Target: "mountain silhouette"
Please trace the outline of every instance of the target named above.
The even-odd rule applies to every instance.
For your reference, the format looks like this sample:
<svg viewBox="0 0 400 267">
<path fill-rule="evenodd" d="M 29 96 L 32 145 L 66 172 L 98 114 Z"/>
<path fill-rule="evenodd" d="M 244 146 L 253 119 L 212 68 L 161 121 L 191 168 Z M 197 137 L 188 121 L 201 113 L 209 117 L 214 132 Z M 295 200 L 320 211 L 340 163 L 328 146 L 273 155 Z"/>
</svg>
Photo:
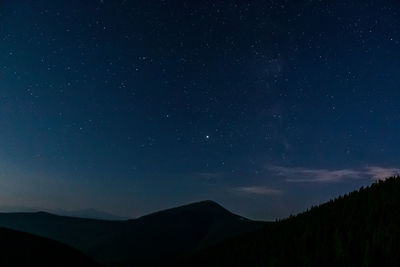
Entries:
<svg viewBox="0 0 400 267">
<path fill-rule="evenodd" d="M 284 220 L 264 225 L 264 227 L 254 232 L 228 239 L 216 245 L 204 249 L 191 258 L 175 263 L 174 266 L 310 266 L 399 266 L 400 260 L 400 177 L 394 177 L 383 181 L 376 182 L 370 186 L 340 197 L 300 214 Z"/>
<path fill-rule="evenodd" d="M 78 249 L 97 261 L 107 265 L 115 265 L 154 264 L 168 261 L 189 255 L 203 248 L 216 243 L 224 239 L 246 232 L 250 232 L 262 227 L 265 223 L 252 221 L 234 214 L 212 201 L 204 201 L 154 213 L 137 219 L 121 221 L 110 221 L 59 216 L 44 212 L 28 213 L 0 213 L 0 226 L 30 233 L 53 239 Z"/>
<path fill-rule="evenodd" d="M 98 264 L 91 260 L 81 252 L 68 246 L 46 238 L 40 237 L 25 233 L 3 228 L 0 228 L 0 249 L 1 253 L 0 262 L 0 266 L 98 266 Z"/>
<path fill-rule="evenodd" d="M 84 218 L 92 219 L 107 220 L 114 220 L 112 221 L 119 220 L 123 220 L 130 219 L 129 217 L 125 217 L 112 214 L 107 212 L 101 211 L 94 209 L 71 210 L 65 210 L 60 209 L 56 210 L 49 210 L 46 212 L 53 214 L 63 216 L 73 217 Z"/>
<path fill-rule="evenodd" d="M 110 220 L 125 220 L 130 219 L 133 217 L 125 216 L 121 216 L 91 208 L 85 209 L 70 210 L 60 209 L 43 209 L 35 207 L 21 206 L 20 207 L 16 206 L 0 206 L 0 213 L 20 213 L 25 212 L 23 213 L 45 212 L 50 213 L 56 215 L 72 217 L 85 218 L 89 219 Z"/>
<path fill-rule="evenodd" d="M 44 212 L 30 213 L 0 213 L 0 226 L 6 227 L 50 238 L 57 241 L 46 240 L 42 242 L 54 242 L 54 246 L 48 249 L 44 246 L 27 239 L 24 233 L 24 239 L 14 235 L 2 240 L 5 245 L 12 244 L 9 255 L 30 255 L 23 252 L 15 254 L 16 244 L 22 244 L 20 252 L 34 247 L 34 256 L 49 250 L 55 260 L 67 257 L 65 253 L 72 253 L 71 260 L 89 260 L 67 245 L 79 250 L 96 261 L 109 266 L 310 266 L 398 266 L 400 259 L 400 177 L 393 177 L 345 195 L 286 219 L 273 222 L 255 222 L 234 214 L 212 201 L 205 201 L 157 212 L 134 220 L 110 221 L 59 216 Z M 36 261 L 43 260 L 42 256 L 37 256 Z M 29 235 L 29 239 L 38 237 Z M 62 245 L 56 241 L 66 244 Z"/>
</svg>

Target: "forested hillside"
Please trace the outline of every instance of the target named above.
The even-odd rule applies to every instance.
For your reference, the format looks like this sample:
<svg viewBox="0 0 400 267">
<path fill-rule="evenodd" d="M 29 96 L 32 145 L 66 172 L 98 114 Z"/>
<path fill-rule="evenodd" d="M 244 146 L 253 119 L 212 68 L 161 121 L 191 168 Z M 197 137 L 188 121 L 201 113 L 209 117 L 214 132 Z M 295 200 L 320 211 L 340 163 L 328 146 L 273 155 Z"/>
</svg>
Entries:
<svg viewBox="0 0 400 267">
<path fill-rule="evenodd" d="M 370 186 L 340 197 L 296 216 L 267 225 L 263 229 L 228 240 L 205 250 L 184 262 L 185 265 L 200 266 L 398 266 L 400 259 L 400 177 L 395 177 L 382 181 L 376 182 Z"/>
</svg>

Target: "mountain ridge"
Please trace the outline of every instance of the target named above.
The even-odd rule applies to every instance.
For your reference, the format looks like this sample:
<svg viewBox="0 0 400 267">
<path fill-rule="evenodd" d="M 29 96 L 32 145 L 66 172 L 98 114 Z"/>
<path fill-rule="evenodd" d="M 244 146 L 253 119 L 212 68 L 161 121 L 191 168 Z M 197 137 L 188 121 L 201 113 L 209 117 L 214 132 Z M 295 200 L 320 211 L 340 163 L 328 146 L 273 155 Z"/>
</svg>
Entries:
<svg viewBox="0 0 400 267">
<path fill-rule="evenodd" d="M 143 264 L 149 261 L 163 261 L 167 259 L 177 258 L 192 253 L 197 250 L 226 238 L 261 227 L 263 222 L 252 221 L 232 213 L 214 201 L 209 200 L 192 203 L 182 206 L 160 211 L 134 219 L 118 221 L 97 220 L 55 215 L 47 212 L 25 213 L 0 213 L 0 226 L 26 232 L 53 239 L 78 249 L 99 262 L 112 265 Z"/>
</svg>

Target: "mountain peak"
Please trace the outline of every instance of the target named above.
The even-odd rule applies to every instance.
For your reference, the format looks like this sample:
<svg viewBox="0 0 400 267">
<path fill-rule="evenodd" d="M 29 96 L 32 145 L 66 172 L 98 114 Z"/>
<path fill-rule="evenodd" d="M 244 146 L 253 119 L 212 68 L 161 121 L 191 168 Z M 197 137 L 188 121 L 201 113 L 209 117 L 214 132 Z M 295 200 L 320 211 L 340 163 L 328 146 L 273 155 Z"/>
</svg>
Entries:
<svg viewBox="0 0 400 267">
<path fill-rule="evenodd" d="M 192 203 L 178 207 L 170 209 L 171 210 L 189 210 L 202 212 L 206 211 L 212 213 L 229 214 L 233 214 L 228 210 L 226 209 L 221 205 L 214 201 L 210 200 L 203 200 L 205 201 L 201 201 Z"/>
<path fill-rule="evenodd" d="M 191 203 L 185 206 L 193 206 L 200 205 L 209 207 L 218 208 L 226 210 L 223 206 L 212 200 L 204 200 L 202 201 Z"/>
<path fill-rule="evenodd" d="M 228 210 L 216 202 L 211 200 L 205 200 L 196 202 L 168 209 L 163 210 L 146 215 L 137 219 L 149 218 L 155 216 L 179 216 L 177 215 L 186 216 L 210 216 L 215 217 L 236 216 Z"/>
</svg>

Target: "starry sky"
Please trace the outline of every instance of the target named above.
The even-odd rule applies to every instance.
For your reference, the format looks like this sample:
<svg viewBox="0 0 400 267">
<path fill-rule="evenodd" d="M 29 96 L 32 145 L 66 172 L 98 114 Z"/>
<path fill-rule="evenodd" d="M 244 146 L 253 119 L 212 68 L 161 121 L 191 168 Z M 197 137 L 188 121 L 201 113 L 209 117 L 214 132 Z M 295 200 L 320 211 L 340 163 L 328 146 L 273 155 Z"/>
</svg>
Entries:
<svg viewBox="0 0 400 267">
<path fill-rule="evenodd" d="M 387 0 L 375 1 L 302 1 L 256 0 L 250 1 L 84 0 L 80 1 L 22 0 L 0 0 L 0 208 L 78 209 L 93 208 L 123 216 L 136 217 L 153 211 L 206 199 L 215 200 L 230 210 L 253 219 L 270 219 L 281 218 L 400 171 L 400 27 L 400 2 Z"/>
</svg>

